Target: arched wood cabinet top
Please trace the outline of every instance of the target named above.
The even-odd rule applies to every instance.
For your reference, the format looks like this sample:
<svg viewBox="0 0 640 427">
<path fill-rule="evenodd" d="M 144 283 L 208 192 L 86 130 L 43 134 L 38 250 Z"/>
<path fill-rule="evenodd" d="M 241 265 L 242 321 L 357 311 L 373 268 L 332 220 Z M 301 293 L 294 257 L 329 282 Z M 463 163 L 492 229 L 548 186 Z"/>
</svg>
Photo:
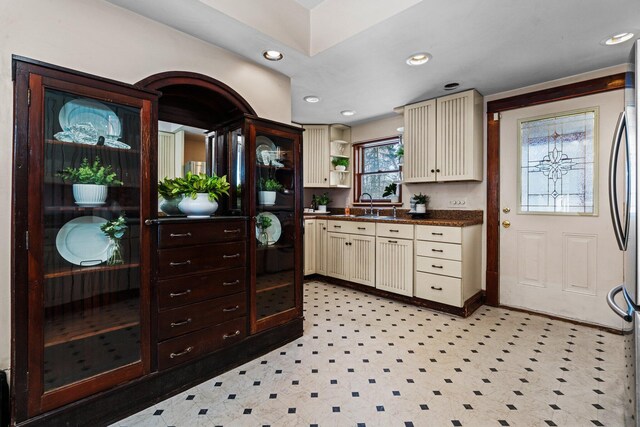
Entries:
<svg viewBox="0 0 640 427">
<path fill-rule="evenodd" d="M 165 121 L 178 122 L 192 126 L 208 129 L 214 125 L 237 117 L 246 114 L 255 115 L 255 111 L 247 101 L 237 92 L 227 85 L 211 77 L 198 73 L 182 71 L 172 71 L 155 74 L 140 81 L 135 85 L 143 88 L 156 90 L 162 93 L 159 101 L 158 118 Z"/>
</svg>

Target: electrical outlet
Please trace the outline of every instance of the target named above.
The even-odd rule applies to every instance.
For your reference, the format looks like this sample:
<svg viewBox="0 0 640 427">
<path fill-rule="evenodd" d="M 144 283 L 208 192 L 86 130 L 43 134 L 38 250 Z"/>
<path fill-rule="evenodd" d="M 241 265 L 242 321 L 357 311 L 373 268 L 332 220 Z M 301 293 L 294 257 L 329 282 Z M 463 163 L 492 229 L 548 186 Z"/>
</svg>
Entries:
<svg viewBox="0 0 640 427">
<path fill-rule="evenodd" d="M 467 199 L 465 198 L 458 198 L 454 199 L 450 199 L 449 202 L 449 206 L 450 208 L 459 209 L 463 209 L 467 208 Z"/>
</svg>

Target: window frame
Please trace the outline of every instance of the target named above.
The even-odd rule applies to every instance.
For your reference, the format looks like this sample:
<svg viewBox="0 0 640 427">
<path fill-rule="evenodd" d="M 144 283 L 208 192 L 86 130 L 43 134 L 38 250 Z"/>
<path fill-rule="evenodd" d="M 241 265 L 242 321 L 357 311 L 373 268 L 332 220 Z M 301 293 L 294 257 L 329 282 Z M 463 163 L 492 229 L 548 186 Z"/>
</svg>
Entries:
<svg viewBox="0 0 640 427">
<path fill-rule="evenodd" d="M 359 142 L 352 145 L 353 149 L 353 166 L 354 174 L 353 191 L 353 200 L 352 204 L 355 206 L 368 206 L 372 203 L 368 201 L 364 202 L 360 202 L 359 198 L 362 193 L 362 177 L 368 175 L 381 172 L 364 172 L 363 157 L 364 159 L 363 150 L 366 148 L 389 145 L 402 144 L 402 139 L 400 135 Z M 373 205 L 380 207 L 402 206 L 402 185 L 398 183 L 398 202 L 394 203 L 387 200 L 389 199 L 373 199 Z M 396 170 L 384 171 L 384 173 L 399 173 L 402 178 L 403 166 L 399 164 L 399 169 Z"/>
</svg>

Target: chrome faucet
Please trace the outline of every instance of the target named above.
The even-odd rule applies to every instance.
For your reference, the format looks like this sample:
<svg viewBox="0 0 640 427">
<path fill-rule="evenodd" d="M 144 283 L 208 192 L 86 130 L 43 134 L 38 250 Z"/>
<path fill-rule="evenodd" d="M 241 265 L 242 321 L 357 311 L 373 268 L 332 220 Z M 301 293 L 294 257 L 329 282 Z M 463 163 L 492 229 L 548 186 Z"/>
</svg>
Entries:
<svg viewBox="0 0 640 427">
<path fill-rule="evenodd" d="M 373 200 L 371 194 L 367 193 L 362 193 L 359 199 L 362 204 L 362 200 L 363 196 L 368 195 L 370 199 L 370 214 L 373 215 Z M 367 210 L 365 207 L 364 211 L 364 215 L 367 215 Z"/>
</svg>

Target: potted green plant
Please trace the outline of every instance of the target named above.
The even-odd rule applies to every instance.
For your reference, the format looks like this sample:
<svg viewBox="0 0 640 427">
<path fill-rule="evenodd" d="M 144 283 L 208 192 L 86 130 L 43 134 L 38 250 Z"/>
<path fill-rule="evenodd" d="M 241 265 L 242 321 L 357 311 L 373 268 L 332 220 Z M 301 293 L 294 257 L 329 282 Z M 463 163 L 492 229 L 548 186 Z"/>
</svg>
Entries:
<svg viewBox="0 0 640 427">
<path fill-rule="evenodd" d="M 331 161 L 336 171 L 345 171 L 349 165 L 349 159 L 344 157 L 333 157 Z"/>
<path fill-rule="evenodd" d="M 268 228 L 271 227 L 273 221 L 270 217 L 262 213 L 257 216 L 256 225 L 259 231 L 257 238 L 260 244 L 265 246 L 269 245 L 269 235 L 267 231 Z"/>
<path fill-rule="evenodd" d="M 267 179 L 261 177 L 258 181 L 258 203 L 262 205 L 268 205 L 270 206 L 275 204 L 276 196 L 276 192 L 283 190 L 283 185 L 274 178 L 265 178 Z"/>
<path fill-rule="evenodd" d="M 382 197 L 385 198 L 388 196 L 390 196 L 389 198 L 391 203 L 397 203 L 399 199 L 398 195 L 396 195 L 397 188 L 397 184 L 395 183 L 390 183 L 389 185 L 385 187 L 383 192 Z"/>
<path fill-rule="evenodd" d="M 89 163 L 88 159 L 84 158 L 78 168 L 68 167 L 56 174 L 65 181 L 69 181 L 73 183 L 72 189 L 75 203 L 81 206 L 88 207 L 95 207 L 105 204 L 108 191 L 108 185 L 123 185 L 122 181 L 116 179 L 116 174 L 110 165 L 105 166 L 101 164 L 100 156 L 96 156 L 93 162 Z"/>
<path fill-rule="evenodd" d="M 177 191 L 185 197 L 178 204 L 179 209 L 190 218 L 200 218 L 207 217 L 212 214 L 217 210 L 218 206 L 217 200 L 223 195 L 228 195 L 230 185 L 227 181 L 226 176 L 219 177 L 215 175 L 210 176 L 204 173 L 194 174 L 188 171 L 184 178 L 175 178 L 174 182 L 178 189 Z"/>
<path fill-rule="evenodd" d="M 412 198 L 416 203 L 415 212 L 418 213 L 426 213 L 426 206 L 429 200 L 429 196 L 425 195 L 421 193 L 417 193 L 419 194 L 414 194 Z"/>
<path fill-rule="evenodd" d="M 124 260 L 122 252 L 121 240 L 127 228 L 125 215 L 120 215 L 117 219 L 108 221 L 100 226 L 100 230 L 109 238 L 109 242 L 107 264 L 110 265 L 116 265 L 124 263 Z"/>
<path fill-rule="evenodd" d="M 178 205 L 183 198 L 180 188 L 176 183 L 175 179 L 165 177 L 164 180 L 158 181 L 158 193 L 162 201 L 159 208 L 167 215 L 179 215 L 183 213 L 178 209 Z"/>
<path fill-rule="evenodd" d="M 315 201 L 316 199 L 317 206 L 317 210 L 322 212 L 326 212 L 327 210 L 327 206 L 331 201 L 329 197 L 327 191 L 319 196 L 316 196 Z"/>
<path fill-rule="evenodd" d="M 400 144 L 396 150 L 395 152 L 395 156 L 398 160 L 398 164 L 401 165 L 403 164 L 404 152 L 404 145 Z"/>
</svg>

